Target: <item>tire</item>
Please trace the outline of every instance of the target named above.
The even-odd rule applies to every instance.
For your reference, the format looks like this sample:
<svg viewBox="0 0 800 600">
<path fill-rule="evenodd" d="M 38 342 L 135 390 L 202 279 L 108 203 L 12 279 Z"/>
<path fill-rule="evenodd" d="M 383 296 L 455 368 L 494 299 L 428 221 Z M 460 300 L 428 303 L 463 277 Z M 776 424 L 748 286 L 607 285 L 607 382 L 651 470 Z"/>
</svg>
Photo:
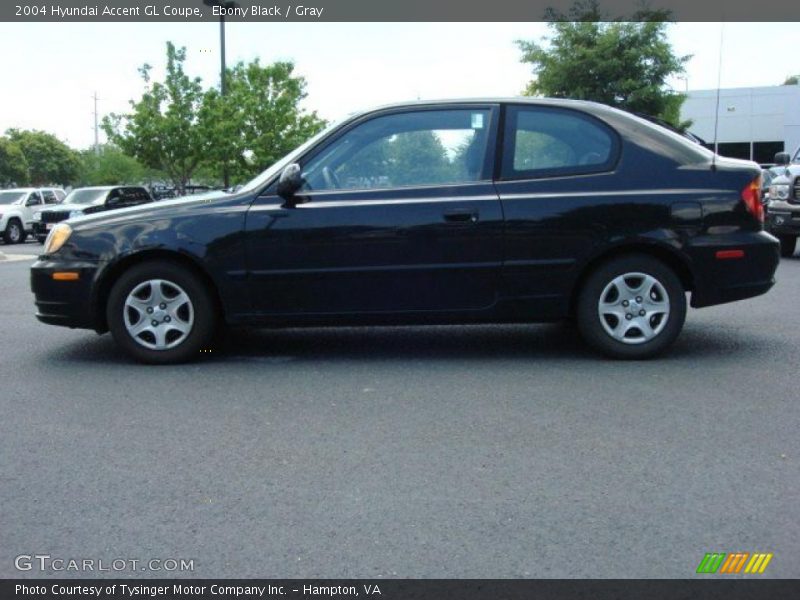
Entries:
<svg viewBox="0 0 800 600">
<path fill-rule="evenodd" d="M 658 355 L 668 348 L 677 338 L 684 324 L 686 313 L 686 298 L 683 285 L 673 270 L 662 262 L 648 255 L 632 254 L 613 259 L 601 264 L 588 276 L 579 293 L 576 308 L 576 316 L 580 333 L 590 346 L 608 356 L 621 359 L 647 359 Z"/>
<path fill-rule="evenodd" d="M 5 229 L 3 233 L 3 239 L 6 244 L 15 244 L 24 242 L 27 235 L 21 222 L 17 218 L 13 218 L 8 221 Z"/>
<path fill-rule="evenodd" d="M 792 236 L 783 235 L 779 236 L 780 242 L 781 256 L 785 258 L 789 258 L 793 256 L 795 252 L 796 246 L 797 236 Z"/>
<path fill-rule="evenodd" d="M 174 364 L 197 359 L 213 340 L 217 325 L 217 313 L 211 292 L 200 278 L 190 270 L 175 262 L 161 261 L 138 264 L 124 272 L 112 287 L 106 309 L 107 322 L 114 340 L 129 354 L 138 361 L 150 364 Z"/>
</svg>

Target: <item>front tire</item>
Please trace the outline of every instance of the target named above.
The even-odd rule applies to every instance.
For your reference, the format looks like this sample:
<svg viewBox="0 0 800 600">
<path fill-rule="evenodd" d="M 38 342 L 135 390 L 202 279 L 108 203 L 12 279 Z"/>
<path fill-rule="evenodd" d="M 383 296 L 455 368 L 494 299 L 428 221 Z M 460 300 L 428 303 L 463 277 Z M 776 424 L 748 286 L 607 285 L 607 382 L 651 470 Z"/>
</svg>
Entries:
<svg viewBox="0 0 800 600">
<path fill-rule="evenodd" d="M 576 315 L 579 329 L 586 342 L 595 349 L 613 358 L 628 359 L 644 359 L 653 357 L 663 352 L 674 342 L 682 329 L 686 313 L 686 296 L 681 282 L 673 270 L 659 260 L 646 255 L 627 255 L 607 261 L 595 269 L 587 278 L 578 296 Z"/>
<path fill-rule="evenodd" d="M 160 261 L 140 264 L 123 273 L 113 286 L 110 293 L 106 313 L 108 325 L 114 339 L 125 351 L 138 361 L 151 364 L 173 364 L 196 359 L 202 350 L 207 349 L 214 336 L 217 323 L 217 317 L 212 295 L 202 280 L 192 271 L 177 263 Z"/>
<path fill-rule="evenodd" d="M 22 224 L 16 217 L 9 220 L 3 233 L 4 242 L 7 244 L 17 244 L 25 241 L 26 235 Z"/>
<path fill-rule="evenodd" d="M 781 256 L 785 258 L 789 258 L 793 256 L 795 251 L 796 247 L 797 236 L 779 235 L 781 252 Z"/>
</svg>

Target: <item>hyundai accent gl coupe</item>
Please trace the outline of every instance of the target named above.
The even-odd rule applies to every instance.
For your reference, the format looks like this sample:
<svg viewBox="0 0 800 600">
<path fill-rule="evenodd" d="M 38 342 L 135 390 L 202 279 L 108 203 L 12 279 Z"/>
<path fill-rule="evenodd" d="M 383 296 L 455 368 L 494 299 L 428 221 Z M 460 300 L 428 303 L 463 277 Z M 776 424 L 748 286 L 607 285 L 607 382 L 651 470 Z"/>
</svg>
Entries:
<svg viewBox="0 0 800 600">
<path fill-rule="evenodd" d="M 770 289 L 779 259 L 779 242 L 763 230 L 759 167 L 751 162 L 722 158 L 670 130 L 625 112 L 591 102 L 535 99 L 486 99 L 399 104 L 357 114 L 323 131 L 234 193 L 197 196 L 71 219 L 54 227 L 30 276 L 40 322 L 107 332 L 134 358 L 151 364 L 184 361 L 198 357 L 220 325 L 296 326 L 446 323 L 539 322 L 573 318 L 590 346 L 614 358 L 654 357 L 672 344 L 683 327 L 689 293 L 694 308 L 754 297 Z"/>
</svg>

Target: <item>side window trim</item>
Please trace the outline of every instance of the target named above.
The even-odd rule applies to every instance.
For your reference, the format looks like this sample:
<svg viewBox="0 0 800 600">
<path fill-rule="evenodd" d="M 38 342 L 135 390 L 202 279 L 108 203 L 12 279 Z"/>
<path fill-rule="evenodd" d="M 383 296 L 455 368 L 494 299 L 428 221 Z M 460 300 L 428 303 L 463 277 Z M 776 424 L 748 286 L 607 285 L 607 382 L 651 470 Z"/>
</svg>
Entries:
<svg viewBox="0 0 800 600">
<path fill-rule="evenodd" d="M 504 104 L 502 112 L 502 121 L 499 126 L 497 138 L 497 158 L 495 167 L 496 181 L 522 181 L 598 175 L 612 172 L 616 169 L 620 159 L 622 143 L 619 133 L 602 120 L 587 112 L 570 108 L 549 106 L 538 104 Z M 611 144 L 608 160 L 597 165 L 577 165 L 565 167 L 540 169 L 516 172 L 513 167 L 516 137 L 509 129 L 516 125 L 518 114 L 524 110 L 569 114 L 573 114 L 578 118 L 592 123 L 608 134 Z"/>
</svg>

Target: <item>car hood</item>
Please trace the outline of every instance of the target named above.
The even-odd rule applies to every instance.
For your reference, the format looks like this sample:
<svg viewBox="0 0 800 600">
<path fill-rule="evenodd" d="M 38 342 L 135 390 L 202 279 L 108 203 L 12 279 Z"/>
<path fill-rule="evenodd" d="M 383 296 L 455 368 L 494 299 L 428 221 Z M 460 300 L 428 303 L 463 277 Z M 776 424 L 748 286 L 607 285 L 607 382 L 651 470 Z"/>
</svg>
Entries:
<svg viewBox="0 0 800 600">
<path fill-rule="evenodd" d="M 158 216 L 158 214 L 208 203 L 218 199 L 229 199 L 233 197 L 223 192 L 214 191 L 206 194 L 180 197 L 173 199 L 150 202 L 131 207 L 115 209 L 77 217 L 69 220 L 70 224 L 80 228 L 98 226 L 106 223 L 133 220 L 147 216 Z"/>
<path fill-rule="evenodd" d="M 42 209 L 36 211 L 38 212 L 47 213 L 60 212 L 64 212 L 84 210 L 89 208 L 94 205 L 86 204 L 55 204 Z"/>
</svg>

